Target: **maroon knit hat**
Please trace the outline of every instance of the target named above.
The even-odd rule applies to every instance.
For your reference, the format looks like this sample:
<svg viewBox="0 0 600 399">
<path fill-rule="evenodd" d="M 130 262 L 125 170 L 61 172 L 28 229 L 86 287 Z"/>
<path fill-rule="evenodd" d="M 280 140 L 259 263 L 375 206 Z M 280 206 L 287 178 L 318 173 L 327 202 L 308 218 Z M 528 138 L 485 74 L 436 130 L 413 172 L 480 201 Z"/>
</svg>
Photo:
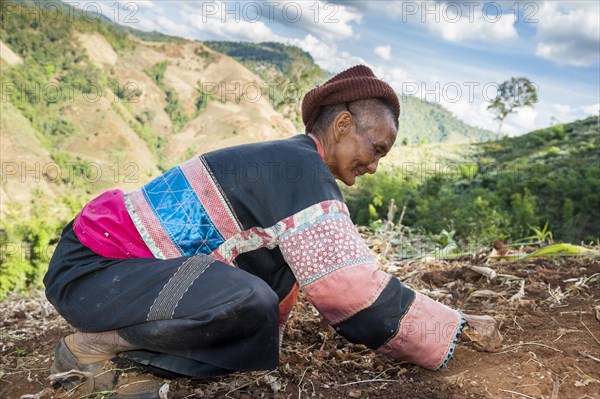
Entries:
<svg viewBox="0 0 600 399">
<path fill-rule="evenodd" d="M 302 104 L 302 118 L 306 128 L 307 133 L 311 132 L 322 106 L 334 105 L 344 103 L 373 98 L 381 98 L 392 107 L 396 120 L 400 114 L 400 106 L 397 95 L 389 85 L 375 76 L 371 69 L 363 65 L 357 65 L 338 74 L 323 84 L 309 91 L 304 97 Z"/>
</svg>

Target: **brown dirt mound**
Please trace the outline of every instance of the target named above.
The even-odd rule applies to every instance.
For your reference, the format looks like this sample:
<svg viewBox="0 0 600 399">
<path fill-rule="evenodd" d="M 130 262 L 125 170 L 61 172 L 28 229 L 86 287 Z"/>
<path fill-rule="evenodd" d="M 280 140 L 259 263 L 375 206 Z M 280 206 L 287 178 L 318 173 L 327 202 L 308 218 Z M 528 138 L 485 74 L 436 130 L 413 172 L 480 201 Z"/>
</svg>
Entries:
<svg viewBox="0 0 600 399">
<path fill-rule="evenodd" d="M 169 398 L 407 398 L 600 398 L 600 315 L 596 315 L 600 305 L 600 256 L 581 258 L 544 259 L 523 263 L 500 263 L 492 266 L 500 276 L 492 281 L 468 269 L 470 262 L 437 262 L 383 267 L 399 277 L 408 276 L 406 283 L 445 303 L 471 313 L 491 314 L 497 319 L 504 338 L 502 351 L 492 354 L 478 352 L 467 344 L 460 344 L 448 368 L 440 372 L 429 371 L 377 355 L 363 346 L 349 344 L 325 324 L 313 308 L 302 297 L 286 330 L 279 369 L 274 371 L 258 373 L 243 373 L 205 380 L 164 380 L 170 391 Z M 2 318 L 0 332 L 0 397 L 40 399 L 69 397 L 64 391 L 52 389 L 47 381 L 55 342 L 72 330 L 38 292 L 27 298 L 12 297 L 0 304 Z M 517 295 L 522 285 L 524 296 Z"/>
</svg>

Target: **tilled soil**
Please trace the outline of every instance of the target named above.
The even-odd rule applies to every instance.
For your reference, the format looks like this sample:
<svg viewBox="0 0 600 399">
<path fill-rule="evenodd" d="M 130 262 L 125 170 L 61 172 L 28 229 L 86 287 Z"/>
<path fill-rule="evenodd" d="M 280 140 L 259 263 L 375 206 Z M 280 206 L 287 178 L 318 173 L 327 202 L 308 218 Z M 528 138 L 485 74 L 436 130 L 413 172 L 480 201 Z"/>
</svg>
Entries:
<svg viewBox="0 0 600 399">
<path fill-rule="evenodd" d="M 403 279 L 405 283 L 444 303 L 472 314 L 488 314 L 494 316 L 504 337 L 503 348 L 497 353 L 481 353 L 467 343 L 459 344 L 453 359 L 444 371 L 434 372 L 377 355 L 365 347 L 348 343 L 325 324 L 313 308 L 302 296 L 285 331 L 279 369 L 270 372 L 234 374 L 226 377 L 198 380 L 180 379 L 163 381 L 169 388 L 168 398 L 307 398 L 516 398 L 600 398 L 600 257 L 536 259 L 528 262 L 509 262 L 489 264 L 499 275 L 492 281 L 468 269 L 473 261 L 439 261 L 398 265 L 388 262 L 382 263 L 385 270 Z M 0 330 L 0 398 L 13 399 L 78 398 L 61 389 L 52 388 L 48 379 L 55 345 L 59 338 L 70 333 L 71 329 L 38 291 L 27 297 L 11 297 L 0 304 L 2 318 Z"/>
</svg>

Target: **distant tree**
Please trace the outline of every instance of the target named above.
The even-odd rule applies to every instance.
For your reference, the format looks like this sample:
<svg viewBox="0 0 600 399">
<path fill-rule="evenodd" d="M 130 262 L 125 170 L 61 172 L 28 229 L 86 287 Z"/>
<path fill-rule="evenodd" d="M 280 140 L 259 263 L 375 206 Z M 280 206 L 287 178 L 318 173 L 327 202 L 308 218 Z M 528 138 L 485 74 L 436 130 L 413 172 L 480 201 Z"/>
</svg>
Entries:
<svg viewBox="0 0 600 399">
<path fill-rule="evenodd" d="M 537 90 L 534 84 L 527 78 L 522 77 L 520 78 L 512 78 L 502 83 L 498 88 L 497 95 L 493 102 L 488 106 L 488 110 L 491 110 L 497 116 L 494 118 L 499 120 L 499 127 L 497 133 L 497 139 L 500 139 L 501 130 L 504 120 L 509 114 L 514 112 L 519 108 L 526 106 L 532 107 L 534 103 L 538 102 Z"/>
</svg>

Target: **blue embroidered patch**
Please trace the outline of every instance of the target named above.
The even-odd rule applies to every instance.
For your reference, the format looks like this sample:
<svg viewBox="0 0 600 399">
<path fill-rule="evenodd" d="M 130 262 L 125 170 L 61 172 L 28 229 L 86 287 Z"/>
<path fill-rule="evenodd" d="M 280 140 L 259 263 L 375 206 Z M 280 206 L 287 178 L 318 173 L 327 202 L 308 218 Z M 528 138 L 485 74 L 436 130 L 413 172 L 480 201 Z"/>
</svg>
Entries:
<svg viewBox="0 0 600 399">
<path fill-rule="evenodd" d="M 212 253 L 220 244 L 224 242 L 224 238 L 217 229 L 191 186 L 187 180 L 180 167 L 175 167 L 147 184 L 142 188 L 142 192 L 159 220 L 162 226 L 182 255 L 187 256 Z"/>
</svg>

